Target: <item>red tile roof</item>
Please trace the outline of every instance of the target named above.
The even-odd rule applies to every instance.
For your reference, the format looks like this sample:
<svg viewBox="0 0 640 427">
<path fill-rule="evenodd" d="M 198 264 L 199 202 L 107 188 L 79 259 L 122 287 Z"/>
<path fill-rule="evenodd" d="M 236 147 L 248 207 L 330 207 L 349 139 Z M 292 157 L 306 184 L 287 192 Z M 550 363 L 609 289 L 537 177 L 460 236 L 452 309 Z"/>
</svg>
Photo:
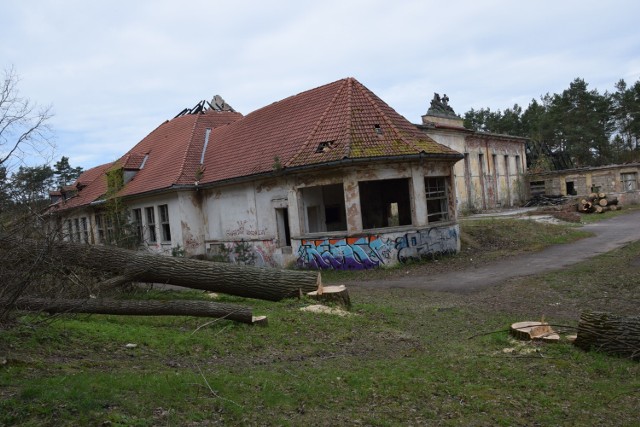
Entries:
<svg viewBox="0 0 640 427">
<path fill-rule="evenodd" d="M 346 78 L 290 97 L 262 108 L 245 116 L 235 112 L 210 110 L 203 114 L 191 114 L 177 117 L 163 123 L 112 165 L 138 171 L 119 194 L 128 196 L 166 189 L 176 185 L 193 185 L 197 181 L 202 184 L 272 172 L 277 161 L 284 169 L 340 161 L 346 159 L 361 159 L 425 154 L 444 157 L 460 157 L 459 153 L 432 140 L 355 79 Z M 90 187 L 82 190 L 76 199 L 90 203 L 106 193 L 106 178 L 101 180 L 93 179 Z M 77 180 L 84 183 L 88 182 L 87 171 Z M 102 175 L 111 164 L 100 166 Z"/>
<path fill-rule="evenodd" d="M 63 199 L 51 206 L 52 211 L 66 210 L 87 205 L 101 197 L 107 191 L 107 182 L 105 173 L 114 163 L 107 163 L 90 169 L 83 172 L 76 181 L 74 188 L 82 188 L 76 195 L 66 200 Z"/>
<path fill-rule="evenodd" d="M 247 115 L 243 119 L 213 131 L 205 157 L 206 168 L 200 182 L 207 183 L 273 171 L 276 158 L 284 168 L 331 162 L 347 159 L 351 159 L 424 154 L 439 155 L 457 155 L 455 151 L 437 143 L 418 129 L 355 79 L 347 78 L 307 91 L 272 104 Z M 319 151 L 320 144 L 327 147 Z"/>
</svg>

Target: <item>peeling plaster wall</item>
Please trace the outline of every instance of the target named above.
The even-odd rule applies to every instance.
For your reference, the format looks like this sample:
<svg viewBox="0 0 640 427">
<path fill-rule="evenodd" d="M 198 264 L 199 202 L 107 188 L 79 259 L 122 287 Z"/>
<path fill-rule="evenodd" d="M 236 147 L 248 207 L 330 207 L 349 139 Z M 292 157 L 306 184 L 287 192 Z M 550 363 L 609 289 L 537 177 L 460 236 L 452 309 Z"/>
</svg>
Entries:
<svg viewBox="0 0 640 427">
<path fill-rule="evenodd" d="M 202 198 L 205 249 L 210 257 L 232 262 L 261 266 L 281 266 L 296 265 L 303 268 L 372 268 L 412 259 L 459 251 L 459 230 L 456 221 L 454 197 L 450 197 L 450 221 L 427 224 L 427 217 L 424 181 L 425 176 L 445 176 L 451 188 L 451 162 L 415 162 L 411 163 L 375 163 L 355 167 L 316 171 L 282 178 L 231 185 L 203 191 Z M 409 180 L 412 194 L 412 225 L 363 230 L 358 182 L 404 178 Z M 344 194 L 344 206 L 347 217 L 346 230 L 340 231 L 308 233 L 308 224 L 305 220 L 306 206 L 318 202 L 315 190 L 320 186 L 328 186 L 342 183 Z M 285 246 L 279 239 L 276 210 L 287 207 L 291 246 Z"/>
</svg>

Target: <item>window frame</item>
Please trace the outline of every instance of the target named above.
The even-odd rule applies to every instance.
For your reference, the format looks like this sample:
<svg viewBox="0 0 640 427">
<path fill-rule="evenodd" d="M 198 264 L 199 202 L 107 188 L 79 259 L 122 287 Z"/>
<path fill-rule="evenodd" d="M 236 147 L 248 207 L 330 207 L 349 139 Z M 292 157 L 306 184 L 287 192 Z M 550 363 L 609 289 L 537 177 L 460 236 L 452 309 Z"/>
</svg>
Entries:
<svg viewBox="0 0 640 427">
<path fill-rule="evenodd" d="M 170 224 L 169 207 L 167 203 L 162 205 L 158 205 L 158 209 L 160 217 L 160 225 L 162 242 L 171 242 L 171 229 Z"/>
<path fill-rule="evenodd" d="M 145 207 L 145 215 L 147 223 L 147 227 L 149 236 L 149 243 L 157 243 L 157 234 L 155 226 L 156 226 L 155 217 L 155 209 L 153 205 L 149 207 Z"/>
<path fill-rule="evenodd" d="M 425 196 L 427 207 L 427 223 L 450 221 L 449 197 L 448 176 L 425 176 Z M 439 206 L 439 209 L 433 211 L 428 207 L 433 206 Z M 436 181 L 435 186 L 430 185 L 430 181 Z M 438 219 L 432 219 L 432 217 L 438 217 Z M 435 201 L 438 205 L 434 205 Z"/>
</svg>

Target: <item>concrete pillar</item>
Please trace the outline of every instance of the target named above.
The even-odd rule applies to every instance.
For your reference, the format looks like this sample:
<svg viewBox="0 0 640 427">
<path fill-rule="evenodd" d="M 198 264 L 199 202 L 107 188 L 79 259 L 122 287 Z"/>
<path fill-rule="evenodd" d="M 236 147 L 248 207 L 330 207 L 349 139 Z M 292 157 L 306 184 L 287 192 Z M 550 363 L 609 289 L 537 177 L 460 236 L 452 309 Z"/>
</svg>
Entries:
<svg viewBox="0 0 640 427">
<path fill-rule="evenodd" d="M 411 197 L 412 203 L 412 220 L 414 226 L 424 226 L 428 224 L 427 215 L 427 205 L 426 198 L 425 179 L 423 169 L 421 165 L 412 165 L 411 170 L 411 185 L 412 193 Z"/>
<path fill-rule="evenodd" d="M 301 216 L 303 213 L 301 209 L 300 202 L 300 195 L 299 191 L 294 188 L 290 188 L 288 192 L 288 206 L 289 222 L 290 236 L 300 236 L 302 233 L 302 221 L 303 217 Z"/>
<path fill-rule="evenodd" d="M 362 231 L 362 216 L 360 206 L 360 198 L 357 178 L 353 172 L 350 172 L 345 178 L 343 184 L 345 203 L 345 207 L 347 219 L 347 232 L 357 232 Z"/>
</svg>

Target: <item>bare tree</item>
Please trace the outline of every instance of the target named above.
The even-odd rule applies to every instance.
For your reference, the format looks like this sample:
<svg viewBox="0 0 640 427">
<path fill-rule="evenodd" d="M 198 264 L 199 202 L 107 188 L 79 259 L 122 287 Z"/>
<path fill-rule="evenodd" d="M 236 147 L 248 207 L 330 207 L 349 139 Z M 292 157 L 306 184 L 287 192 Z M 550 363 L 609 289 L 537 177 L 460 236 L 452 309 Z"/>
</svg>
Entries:
<svg viewBox="0 0 640 427">
<path fill-rule="evenodd" d="M 24 162 L 25 157 L 37 154 L 42 155 L 48 148 L 52 148 L 51 131 L 48 123 L 52 115 L 50 106 L 40 106 L 29 99 L 21 96 L 18 87 L 20 79 L 12 66 L 4 71 L 0 85 L 0 164 L 10 171 L 15 164 Z"/>
</svg>

